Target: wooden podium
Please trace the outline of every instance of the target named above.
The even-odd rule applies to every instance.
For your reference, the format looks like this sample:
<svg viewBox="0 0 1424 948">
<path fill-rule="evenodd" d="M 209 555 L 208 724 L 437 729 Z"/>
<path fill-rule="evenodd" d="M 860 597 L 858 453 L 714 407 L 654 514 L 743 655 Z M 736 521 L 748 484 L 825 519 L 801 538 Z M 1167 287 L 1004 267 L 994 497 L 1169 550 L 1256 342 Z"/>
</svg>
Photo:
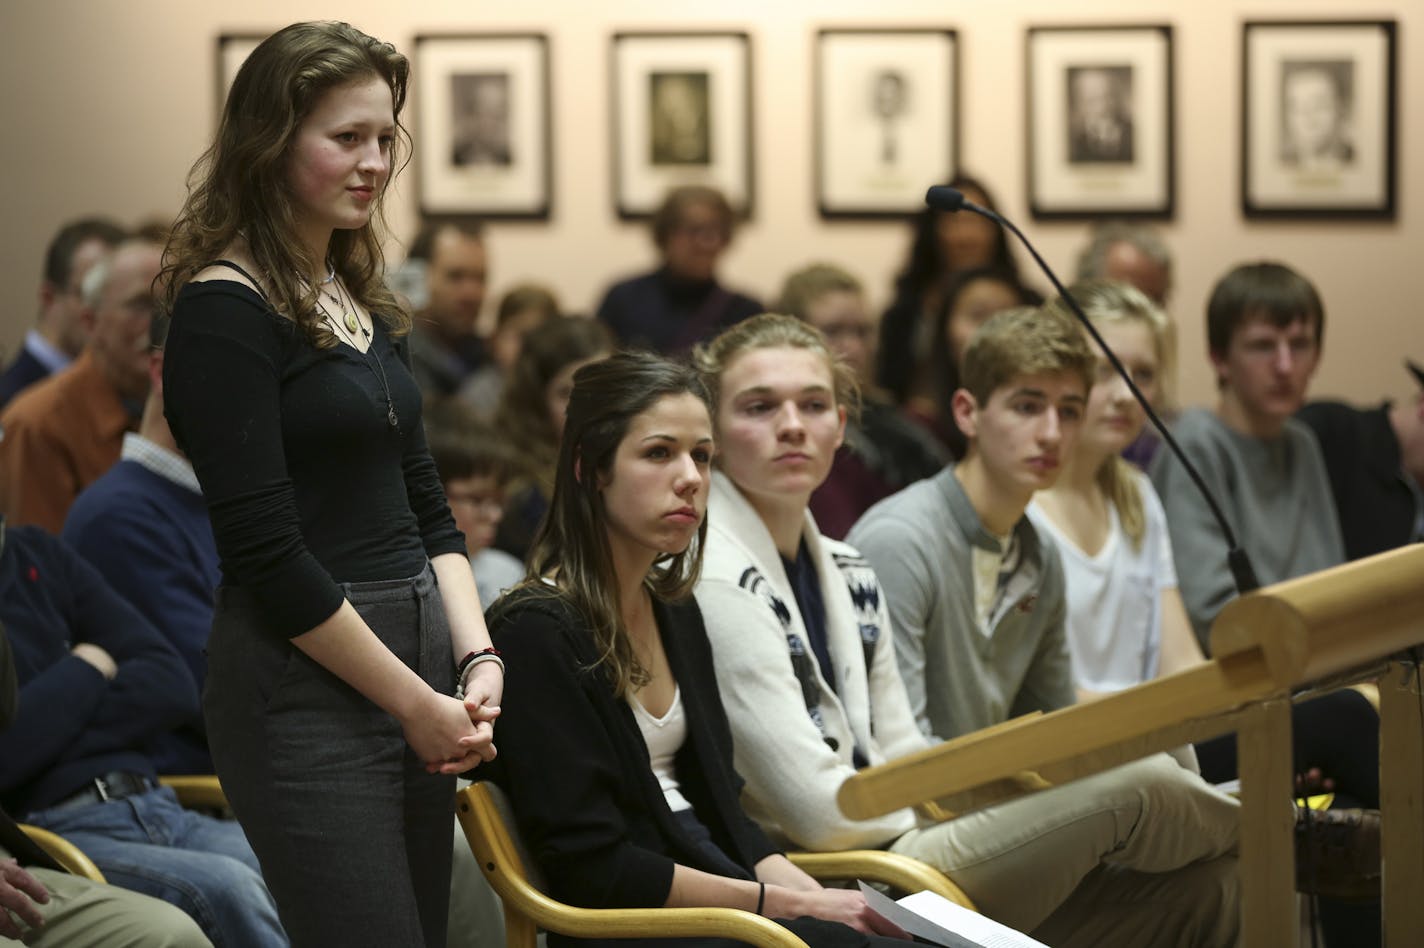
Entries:
<svg viewBox="0 0 1424 948">
<path fill-rule="evenodd" d="M 1302 689 L 1378 678 L 1381 720 L 1381 788 L 1385 943 L 1391 947 L 1424 944 L 1424 699 L 1418 663 L 1399 654 L 1424 642 L 1424 545 L 1414 545 L 1252 592 L 1227 604 L 1211 628 L 1212 661 L 1098 700 L 1049 713 L 1025 716 L 859 773 L 842 784 L 838 799 L 844 814 L 861 820 L 911 805 L 942 818 L 1101 771 L 1156 752 L 1237 730 L 1241 797 L 1242 944 L 1255 948 L 1296 948 L 1298 941 L 1294 872 L 1290 697 Z"/>
</svg>

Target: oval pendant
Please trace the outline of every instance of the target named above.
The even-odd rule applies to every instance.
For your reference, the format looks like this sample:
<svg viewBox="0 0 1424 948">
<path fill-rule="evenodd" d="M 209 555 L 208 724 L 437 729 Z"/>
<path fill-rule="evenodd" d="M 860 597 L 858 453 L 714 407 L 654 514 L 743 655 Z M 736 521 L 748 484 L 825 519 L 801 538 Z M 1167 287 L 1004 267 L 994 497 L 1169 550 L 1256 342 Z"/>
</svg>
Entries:
<svg viewBox="0 0 1424 948">
<path fill-rule="evenodd" d="M 393 428 L 398 428 L 398 417 L 393 407 L 388 408 L 388 419 L 389 425 Z"/>
<path fill-rule="evenodd" d="M 358 332 L 360 325 L 354 313 L 348 311 L 344 313 L 344 324 L 350 334 L 354 335 Z"/>
</svg>

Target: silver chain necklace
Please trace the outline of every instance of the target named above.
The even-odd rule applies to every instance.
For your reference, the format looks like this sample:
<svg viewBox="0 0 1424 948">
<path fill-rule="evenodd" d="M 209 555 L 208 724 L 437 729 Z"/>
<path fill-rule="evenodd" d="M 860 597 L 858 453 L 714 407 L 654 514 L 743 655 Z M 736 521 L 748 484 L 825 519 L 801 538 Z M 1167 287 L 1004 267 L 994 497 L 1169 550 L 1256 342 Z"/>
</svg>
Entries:
<svg viewBox="0 0 1424 948">
<path fill-rule="evenodd" d="M 374 352 L 374 343 L 371 331 L 358 323 L 353 311 L 355 306 L 353 299 L 349 310 L 342 297 L 346 292 L 340 282 L 335 284 L 339 296 L 334 296 L 322 289 L 322 293 L 335 301 L 342 311 L 343 320 L 339 321 L 323 306 L 323 312 L 338 331 L 346 330 L 343 334 L 346 340 L 358 353 L 368 369 L 377 377 L 381 384 L 387 407 L 387 419 L 391 428 L 399 431 L 399 419 L 393 404 L 393 399 L 379 354 Z M 355 334 L 359 330 L 368 343 L 364 353 L 356 343 Z M 370 360 L 373 354 L 375 363 L 374 369 Z"/>
</svg>

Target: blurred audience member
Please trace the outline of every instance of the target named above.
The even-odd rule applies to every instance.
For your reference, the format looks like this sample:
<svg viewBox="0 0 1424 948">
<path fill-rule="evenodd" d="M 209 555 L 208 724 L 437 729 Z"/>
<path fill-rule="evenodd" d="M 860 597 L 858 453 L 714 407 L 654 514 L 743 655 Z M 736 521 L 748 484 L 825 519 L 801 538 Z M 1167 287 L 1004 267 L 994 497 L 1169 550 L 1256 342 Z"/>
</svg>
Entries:
<svg viewBox="0 0 1424 948">
<path fill-rule="evenodd" d="M 945 282 L 930 344 L 931 391 L 925 395 L 912 397 L 904 406 L 906 413 L 926 427 L 954 460 L 962 458 L 967 447 L 965 437 L 954 422 L 951 404 L 954 392 L 960 387 L 960 364 L 969 340 L 977 328 L 999 311 L 1040 302 L 1038 295 L 1021 284 L 1013 271 L 995 267 L 977 267 L 953 273 Z"/>
<path fill-rule="evenodd" d="M 848 272 L 831 264 L 814 264 L 791 274 L 783 286 L 777 310 L 805 321 L 822 333 L 831 352 L 853 371 L 861 387 L 860 411 L 850 413 L 842 446 L 837 451 L 828 477 L 811 496 L 810 507 L 823 534 L 839 540 L 870 505 L 916 480 L 932 475 L 944 465 L 948 455 L 921 427 L 907 418 L 870 381 L 876 346 L 876 322 L 867 305 L 862 284 Z"/>
<path fill-rule="evenodd" d="M 39 311 L 36 326 L 27 332 L 22 349 L 0 375 L 0 407 L 4 406 L 21 390 L 68 366 L 82 352 L 89 332 L 82 317 L 83 307 L 80 283 L 92 265 L 109 252 L 124 238 L 124 231 L 117 224 L 103 218 L 84 218 L 67 224 L 53 237 L 46 251 L 39 293 Z"/>
<path fill-rule="evenodd" d="M 542 284 L 522 282 L 504 294 L 498 306 L 494 330 L 487 342 L 489 360 L 467 378 L 460 388 L 459 395 L 484 418 L 491 418 L 496 411 L 507 379 L 519 354 L 524 338 L 528 332 L 561 313 L 560 305 L 552 290 Z"/>
<path fill-rule="evenodd" d="M 1172 257 L 1159 233 L 1149 226 L 1122 221 L 1105 221 L 1095 226 L 1078 260 L 1078 280 L 1112 279 L 1134 286 L 1165 312 L 1172 287 Z M 1170 416 L 1174 407 L 1176 327 L 1169 317 L 1158 396 L 1150 402 L 1159 415 Z M 1122 453 L 1126 460 L 1145 470 L 1151 462 L 1161 442 L 1160 435 L 1148 424 Z"/>
<path fill-rule="evenodd" d="M 523 579 L 525 571 L 522 561 L 493 546 L 498 527 L 503 518 L 507 486 L 514 465 L 508 451 L 491 426 L 478 417 L 470 407 L 457 400 L 446 400 L 427 405 L 425 419 L 428 445 L 457 526 L 464 535 L 482 606 L 486 610 L 503 591 Z"/>
<path fill-rule="evenodd" d="M 1081 280 L 1106 278 L 1122 281 L 1137 288 L 1159 307 L 1165 307 L 1172 288 L 1172 260 L 1170 252 L 1155 228 L 1123 221 L 1104 221 L 1093 227 L 1089 243 L 1079 255 L 1077 278 Z"/>
<path fill-rule="evenodd" d="M 510 486 L 510 499 L 493 546 L 523 561 L 549 502 L 555 464 L 574 373 L 584 365 L 606 357 L 615 349 L 613 341 L 603 323 L 582 317 L 557 317 L 532 330 L 526 337 L 503 394 L 495 422 L 496 433 L 517 460 Z"/>
<path fill-rule="evenodd" d="M 78 496 L 65 519 L 63 539 L 92 565 L 116 592 L 134 606 L 183 658 L 201 693 L 208 669 L 205 650 L 213 618 L 214 592 L 221 580 L 219 559 L 206 507 L 192 465 L 179 450 L 165 417 L 162 382 L 163 346 L 169 321 L 167 314 L 155 314 L 151 327 L 150 386 L 138 432 L 125 433 L 120 460 Z M 201 713 L 194 713 L 154 741 L 149 750 L 160 773 L 214 773 Z"/>
<path fill-rule="evenodd" d="M 1347 558 L 1353 560 L 1424 539 L 1424 368 L 1410 360 L 1405 364 L 1421 388 L 1414 398 L 1363 410 L 1339 402 L 1321 401 L 1306 404 L 1295 416 L 1314 431 L 1323 455 L 1339 517 Z"/>
<path fill-rule="evenodd" d="M 1207 305 L 1208 349 L 1220 396 L 1214 409 L 1185 409 L 1173 425 L 1173 435 L 1196 467 L 1235 530 L 1261 584 L 1268 585 L 1340 564 L 1346 555 L 1325 465 L 1317 439 L 1294 415 L 1304 405 L 1308 386 L 1321 357 L 1325 313 L 1317 290 L 1307 278 L 1282 263 L 1262 262 L 1236 266 L 1216 283 Z M 1168 452 L 1159 452 L 1149 473 L 1166 511 L 1182 598 L 1204 652 L 1209 654 L 1209 630 L 1220 609 L 1238 595 L 1218 525 L 1179 461 Z"/>
<path fill-rule="evenodd" d="M 35 524 L 57 534 L 76 495 L 118 461 L 124 434 L 136 428 L 149 387 L 149 329 L 155 305 L 152 284 L 159 271 L 163 247 L 146 239 L 129 239 L 93 265 L 85 275 L 80 320 L 90 333 L 85 349 L 71 367 L 20 394 L 0 415 L 0 507 L 14 525 Z"/>
<path fill-rule="evenodd" d="M 441 222 L 424 224 L 409 248 L 408 260 L 424 262 L 427 304 L 416 313 L 410 340 L 412 371 L 424 397 L 453 395 L 464 380 L 484 362 L 486 356 L 477 325 L 488 285 L 488 259 L 482 228 L 475 224 Z"/>
<path fill-rule="evenodd" d="M 598 308 L 597 318 L 608 326 L 622 348 L 648 348 L 667 354 L 685 353 L 693 344 L 709 339 L 725 327 L 763 311 L 759 301 L 723 287 L 717 280 L 717 264 L 733 237 L 734 213 L 724 194 L 710 187 L 685 186 L 670 190 L 652 219 L 653 237 L 661 258 L 660 266 L 651 273 L 621 281 L 610 288 Z"/>
<path fill-rule="evenodd" d="M 198 712 L 198 690 L 181 657 L 148 622 L 60 539 L 32 526 L 8 528 L 0 555 L 0 616 L 11 641 L 20 691 L 19 710 L 13 729 L 0 737 L 0 804 L 25 821 L 62 835 L 84 851 L 113 884 L 159 898 L 185 910 L 215 943 L 284 948 L 288 943 L 255 856 L 240 826 L 181 808 L 172 789 L 159 784 L 150 742 Z"/>
<path fill-rule="evenodd" d="M 0 806 L 0 942 L 18 941 L 32 948 L 212 948 L 195 922 L 177 908 L 154 898 L 68 874 L 27 836 Z M 18 685 L 12 652 L 4 627 L 0 625 L 0 733 L 7 729 L 18 713 Z"/>
<path fill-rule="evenodd" d="M 1002 229 L 990 220 L 969 212 L 949 213 L 926 207 L 912 218 L 913 234 L 909 258 L 896 279 L 894 299 L 881 322 L 876 382 L 902 406 L 914 396 L 934 400 L 936 371 L 931 349 L 936 323 L 943 307 L 946 278 L 963 270 L 990 267 L 1009 272 L 1017 282 L 1022 282 Z M 961 174 L 948 182 L 971 201 L 992 210 L 997 208 L 991 195 L 977 179 Z"/>
</svg>

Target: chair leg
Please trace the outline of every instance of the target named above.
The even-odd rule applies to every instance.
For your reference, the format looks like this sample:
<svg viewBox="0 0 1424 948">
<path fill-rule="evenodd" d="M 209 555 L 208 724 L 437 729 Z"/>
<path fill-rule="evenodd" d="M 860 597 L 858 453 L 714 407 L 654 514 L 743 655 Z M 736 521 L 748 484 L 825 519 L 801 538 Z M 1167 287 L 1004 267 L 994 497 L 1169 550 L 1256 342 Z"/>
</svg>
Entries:
<svg viewBox="0 0 1424 948">
<path fill-rule="evenodd" d="M 537 927 L 529 917 L 506 912 L 505 918 L 506 940 L 506 948 L 535 948 L 537 940 Z"/>
<path fill-rule="evenodd" d="M 1424 888 L 1424 764 L 1421 760 L 1421 748 L 1424 744 L 1424 696 L 1419 667 L 1410 662 L 1394 662 L 1380 684 L 1381 711 L 1381 792 L 1384 934 L 1387 945 L 1422 944 L 1424 937 L 1424 901 L 1419 897 Z"/>
<path fill-rule="evenodd" d="M 1253 948 L 1295 948 L 1298 942 L 1294 868 L 1291 741 L 1291 708 L 1288 699 L 1269 699 L 1244 711 L 1238 733 L 1238 770 L 1241 781 L 1241 828 L 1239 861 L 1242 904 L 1242 943 Z"/>
</svg>

